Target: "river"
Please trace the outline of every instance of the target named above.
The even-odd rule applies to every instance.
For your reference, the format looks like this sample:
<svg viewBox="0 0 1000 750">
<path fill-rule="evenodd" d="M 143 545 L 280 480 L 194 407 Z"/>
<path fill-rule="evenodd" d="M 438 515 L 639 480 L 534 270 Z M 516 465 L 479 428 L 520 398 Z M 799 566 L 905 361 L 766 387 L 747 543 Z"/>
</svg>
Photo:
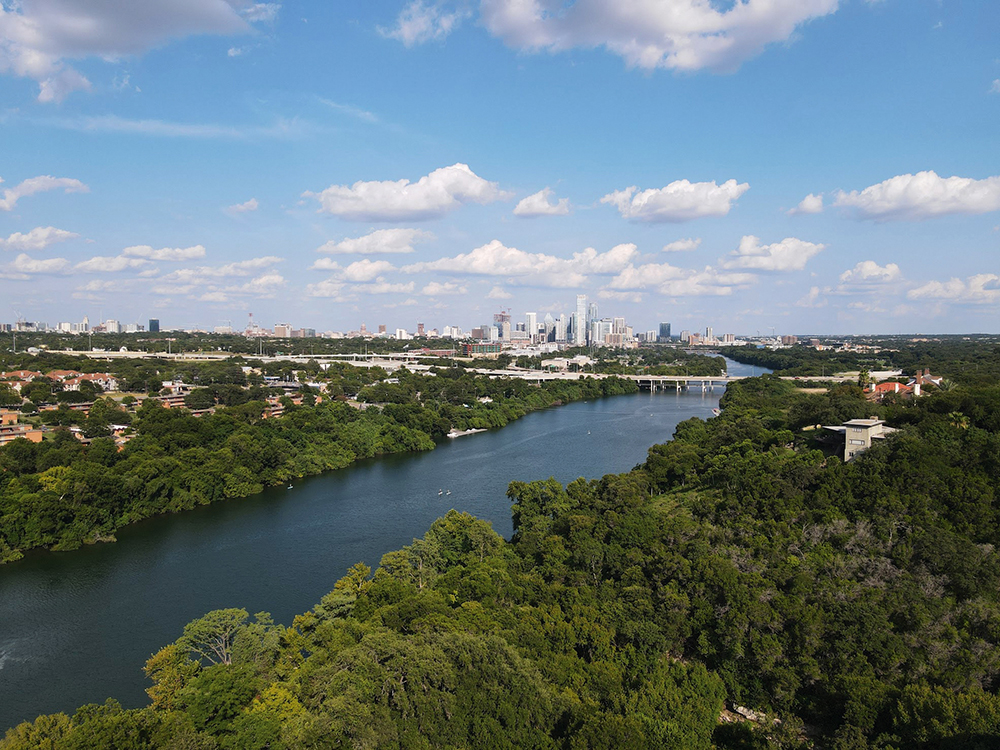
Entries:
<svg viewBox="0 0 1000 750">
<path fill-rule="evenodd" d="M 298 481 L 292 489 L 272 488 L 258 495 L 146 521 L 117 532 L 118 543 L 96 545 L 65 553 L 33 552 L 17 563 L 0 567 L 0 731 L 42 713 L 73 711 L 80 705 L 115 697 L 127 707 L 145 705 L 147 682 L 140 669 L 151 654 L 178 637 L 186 623 L 212 609 L 241 606 L 251 612 L 268 611 L 282 624 L 312 607 L 357 560 L 376 568 L 382 554 L 410 543 L 451 507 L 491 521 L 497 532 L 508 538 L 512 531 L 506 488 L 510 481 L 554 477 L 562 482 L 626 471 L 644 460 L 649 446 L 668 440 L 679 422 L 691 417 L 709 418 L 722 393 L 693 391 L 646 393 L 576 403 L 532 413 L 502 429 L 453 439 L 426 453 L 388 456 L 360 462 L 342 470 Z M 750 368 L 730 362 L 730 374 L 750 374 Z"/>
</svg>

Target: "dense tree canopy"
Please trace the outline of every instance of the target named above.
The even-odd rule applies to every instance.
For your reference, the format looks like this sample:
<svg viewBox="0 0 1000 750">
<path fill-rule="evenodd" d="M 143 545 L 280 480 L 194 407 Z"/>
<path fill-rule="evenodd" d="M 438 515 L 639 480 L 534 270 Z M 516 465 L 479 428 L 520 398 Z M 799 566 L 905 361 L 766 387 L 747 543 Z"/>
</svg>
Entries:
<svg viewBox="0 0 1000 750">
<path fill-rule="evenodd" d="M 515 536 L 506 542 L 482 521 L 452 510 L 410 546 L 385 555 L 375 573 L 358 564 L 313 608 L 286 627 L 240 609 L 207 613 L 148 661 L 150 707 L 126 711 L 112 701 L 15 727 L 0 748 L 113 746 L 236 748 L 280 747 L 479 748 L 990 748 L 1000 746 L 1000 503 L 1000 387 L 958 388 L 913 401 L 874 407 L 851 385 L 821 395 L 800 393 L 786 381 L 768 376 L 729 386 L 720 418 L 682 422 L 671 442 L 651 448 L 647 462 L 628 473 L 563 485 L 550 479 L 510 484 Z M 873 412 L 900 430 L 848 464 L 813 425 Z M 157 412 L 150 434 L 166 451 L 191 450 L 199 429 L 227 430 Z M 225 437 L 228 450 L 257 460 L 250 481 L 275 461 L 238 428 Z M 442 404 L 472 399 L 477 384 L 440 378 Z M 63 488 L 65 463 L 51 463 L 33 481 Z M 411 384 L 403 382 L 387 409 L 408 409 Z M 4 458 L 37 470 L 36 458 L 19 449 Z M 320 412 L 301 410 L 292 416 L 307 421 Z"/>
</svg>

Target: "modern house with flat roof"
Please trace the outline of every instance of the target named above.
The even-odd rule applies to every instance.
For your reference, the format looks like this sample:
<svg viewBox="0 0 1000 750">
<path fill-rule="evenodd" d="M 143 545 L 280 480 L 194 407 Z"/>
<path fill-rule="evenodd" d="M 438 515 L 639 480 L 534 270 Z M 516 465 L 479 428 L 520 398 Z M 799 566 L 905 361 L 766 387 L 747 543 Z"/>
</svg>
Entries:
<svg viewBox="0 0 1000 750">
<path fill-rule="evenodd" d="M 873 440 L 887 438 L 896 428 L 887 427 L 884 421 L 873 417 L 865 419 L 852 419 L 839 426 L 824 426 L 824 429 L 843 435 L 845 440 L 843 457 L 845 462 L 852 460 L 855 456 L 871 447 Z"/>
</svg>

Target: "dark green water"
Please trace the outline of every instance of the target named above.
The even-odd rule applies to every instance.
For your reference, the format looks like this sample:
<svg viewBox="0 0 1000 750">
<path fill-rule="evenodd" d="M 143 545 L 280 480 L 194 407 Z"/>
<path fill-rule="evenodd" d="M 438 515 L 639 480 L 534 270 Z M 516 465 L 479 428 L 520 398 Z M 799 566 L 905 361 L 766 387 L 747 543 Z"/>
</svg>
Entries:
<svg viewBox="0 0 1000 750">
<path fill-rule="evenodd" d="M 432 452 L 380 458 L 355 464 L 347 469 L 296 482 L 294 489 L 274 488 L 256 496 L 150 520 L 118 532 L 118 542 L 61 554 L 37 552 L 17 563 L 0 567 L 0 731 L 25 719 L 115 697 L 128 707 L 144 705 L 146 681 L 140 669 L 149 655 L 178 637 L 184 624 L 210 610 L 229 606 L 271 612 L 277 621 L 289 624 L 294 615 L 310 609 L 357 560 L 376 567 L 382 554 L 409 543 L 451 507 L 491 521 L 497 531 L 507 537 L 512 532 L 506 488 L 511 480 L 596 478 L 608 473 L 627 471 L 643 460 L 650 445 L 670 439 L 676 424 L 692 416 L 708 418 L 722 391 L 647 393 L 573 404 L 532 414 L 502 429 L 447 441 Z"/>
</svg>

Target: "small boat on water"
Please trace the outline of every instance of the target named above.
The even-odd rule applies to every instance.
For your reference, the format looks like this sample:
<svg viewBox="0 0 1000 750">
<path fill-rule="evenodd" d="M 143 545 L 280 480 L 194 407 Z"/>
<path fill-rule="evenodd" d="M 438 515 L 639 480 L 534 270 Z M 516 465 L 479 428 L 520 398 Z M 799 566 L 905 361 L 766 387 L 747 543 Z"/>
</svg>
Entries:
<svg viewBox="0 0 1000 750">
<path fill-rule="evenodd" d="M 293 486 L 292 484 L 289 484 L 286 489 L 290 490 L 294 487 Z"/>
<path fill-rule="evenodd" d="M 444 494 L 449 495 L 453 494 L 452 493 L 451 490 L 449 490 Z"/>
<path fill-rule="evenodd" d="M 721 414 L 721 410 L 718 408 L 714 408 L 713 407 L 712 412 L 714 416 L 718 416 Z"/>
<path fill-rule="evenodd" d="M 442 489 L 439 489 L 438 495 L 440 496 L 444 494 Z"/>
</svg>

